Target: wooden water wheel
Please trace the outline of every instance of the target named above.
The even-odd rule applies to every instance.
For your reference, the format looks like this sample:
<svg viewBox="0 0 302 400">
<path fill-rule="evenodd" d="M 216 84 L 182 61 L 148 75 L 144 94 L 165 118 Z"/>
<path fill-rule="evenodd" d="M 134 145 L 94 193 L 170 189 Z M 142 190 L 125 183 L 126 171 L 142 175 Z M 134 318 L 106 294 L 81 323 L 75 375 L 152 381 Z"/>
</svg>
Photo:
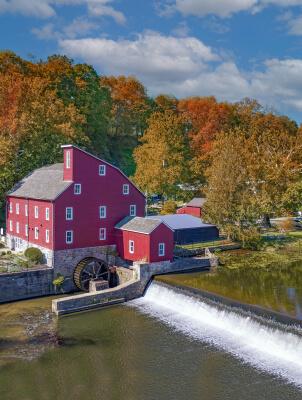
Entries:
<svg viewBox="0 0 302 400">
<path fill-rule="evenodd" d="M 99 280 L 103 279 L 109 281 L 110 275 L 109 267 L 104 261 L 91 257 L 87 257 L 79 262 L 74 271 L 74 282 L 78 289 L 85 291 L 89 291 L 89 282 L 92 281 Z"/>
</svg>

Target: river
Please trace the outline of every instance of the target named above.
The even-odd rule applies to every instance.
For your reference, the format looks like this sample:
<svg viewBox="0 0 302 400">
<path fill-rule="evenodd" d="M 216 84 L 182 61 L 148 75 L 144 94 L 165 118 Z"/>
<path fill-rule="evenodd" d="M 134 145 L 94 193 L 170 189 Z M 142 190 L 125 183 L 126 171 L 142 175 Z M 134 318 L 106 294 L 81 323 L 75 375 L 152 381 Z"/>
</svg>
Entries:
<svg viewBox="0 0 302 400">
<path fill-rule="evenodd" d="M 46 298 L 20 302 L 0 306 L 0 400 L 70 400 L 119 399 L 126 400 L 201 400 L 240 400 L 302 400 L 302 332 L 298 329 L 286 328 L 233 311 L 220 304 L 215 304 L 180 292 L 173 286 L 167 287 L 155 281 L 148 288 L 145 297 L 124 305 L 91 312 L 73 315 L 57 319 L 50 312 L 51 298 Z M 184 274 L 183 281 L 189 277 Z"/>
</svg>

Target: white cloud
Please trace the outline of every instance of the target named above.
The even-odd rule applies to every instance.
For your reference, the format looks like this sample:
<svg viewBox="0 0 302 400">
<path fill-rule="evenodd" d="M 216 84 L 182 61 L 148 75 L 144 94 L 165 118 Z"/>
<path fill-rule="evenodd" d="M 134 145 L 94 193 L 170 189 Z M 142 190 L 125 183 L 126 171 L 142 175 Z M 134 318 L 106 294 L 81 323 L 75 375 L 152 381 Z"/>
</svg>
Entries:
<svg viewBox="0 0 302 400">
<path fill-rule="evenodd" d="M 258 12 L 268 5 L 273 5 L 283 7 L 297 6 L 302 5 L 302 0 L 173 0 L 175 2 L 166 4 L 165 13 L 168 13 L 174 10 L 178 11 L 184 15 L 192 15 L 202 17 L 211 14 L 218 16 L 222 18 L 228 17 L 235 13 L 246 11 L 254 13 Z"/>
<path fill-rule="evenodd" d="M 31 31 L 35 36 L 42 40 L 58 39 L 60 38 L 60 34 L 59 33 L 55 31 L 54 24 L 50 23 L 49 23 L 40 28 L 33 28 Z"/>
<path fill-rule="evenodd" d="M 286 21 L 288 25 L 289 30 L 289 34 L 298 36 L 302 35 L 302 15 L 298 16 L 300 17 L 292 18 L 290 18 Z"/>
<path fill-rule="evenodd" d="M 116 22 L 120 24 L 124 24 L 126 21 L 126 19 L 123 13 L 114 9 L 113 7 L 108 5 L 108 4 L 112 3 L 112 0 L 88 0 L 88 10 L 91 15 L 96 16 L 109 16 L 113 18 Z"/>
<path fill-rule="evenodd" d="M 55 11 L 51 4 L 53 2 L 46 0 L 0 0 L 0 13 L 7 13 L 5 12 L 14 13 L 19 13 L 28 16 L 33 16 L 41 18 L 47 18 L 51 17 L 55 15 Z"/>
<path fill-rule="evenodd" d="M 178 38 L 171 36 L 164 36 L 155 32 L 147 32 L 140 35 L 133 40 L 122 40 L 116 41 L 107 39 L 97 38 L 74 40 L 63 40 L 59 42 L 61 50 L 69 56 L 79 58 L 94 65 L 101 72 L 107 74 L 114 74 L 135 75 L 147 86 L 151 94 L 168 93 L 180 97 L 197 95 L 201 96 L 214 95 L 221 100 L 237 101 L 247 96 L 257 98 L 264 105 L 272 106 L 278 110 L 285 112 L 293 109 L 302 111 L 302 59 L 283 60 L 275 59 L 268 60 L 255 71 L 243 71 L 239 69 L 234 61 L 226 59 L 216 53 L 213 49 L 194 37 Z"/>
<path fill-rule="evenodd" d="M 95 17 L 106 16 L 112 17 L 117 23 L 125 23 L 126 19 L 123 13 L 117 10 L 109 4 L 114 3 L 114 0 L 0 0 L 0 13 L 16 13 L 28 16 L 32 16 L 40 18 L 48 18 L 56 15 L 56 10 L 58 6 L 65 6 L 86 5 L 89 14 Z"/>
<path fill-rule="evenodd" d="M 87 34 L 91 32 L 97 28 L 97 24 L 84 18 L 79 17 L 74 19 L 70 24 L 65 26 L 61 31 L 55 28 L 55 24 L 51 23 L 46 24 L 40 28 L 34 28 L 30 31 L 41 40 L 57 40 L 65 38 L 69 38 L 72 39 L 80 37 Z"/>
<path fill-rule="evenodd" d="M 171 36 L 164 36 L 155 32 L 146 32 L 132 41 L 128 40 L 123 40 L 117 41 L 101 38 L 96 38 L 76 40 L 61 40 L 59 43 L 62 51 L 74 57 L 79 57 L 104 69 L 104 72 L 112 74 L 134 74 L 149 82 L 170 81 L 177 81 L 182 80 L 185 75 L 195 76 L 199 71 L 205 67 L 207 62 L 218 60 L 219 58 L 210 48 L 194 37 L 178 38 Z"/>
</svg>

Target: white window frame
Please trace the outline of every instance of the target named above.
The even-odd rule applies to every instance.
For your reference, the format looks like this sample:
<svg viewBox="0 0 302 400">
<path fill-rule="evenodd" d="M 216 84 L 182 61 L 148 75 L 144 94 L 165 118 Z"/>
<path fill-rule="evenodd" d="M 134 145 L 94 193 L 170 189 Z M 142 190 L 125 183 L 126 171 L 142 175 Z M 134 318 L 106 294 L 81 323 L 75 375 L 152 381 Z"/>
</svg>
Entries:
<svg viewBox="0 0 302 400">
<path fill-rule="evenodd" d="M 129 245 L 128 249 L 129 247 L 129 252 L 130 254 L 134 254 L 135 249 L 135 245 L 134 240 L 129 240 Z"/>
<path fill-rule="evenodd" d="M 16 203 L 16 214 L 19 215 L 20 209 L 19 203 Z"/>
<path fill-rule="evenodd" d="M 39 231 L 38 227 L 35 227 L 34 232 L 34 236 L 35 240 L 38 240 L 39 238 Z"/>
<path fill-rule="evenodd" d="M 71 154 L 70 150 L 67 150 L 66 153 L 66 169 L 70 169 L 71 163 Z"/>
<path fill-rule="evenodd" d="M 158 256 L 163 257 L 165 256 L 165 243 L 163 242 L 161 243 L 159 243 L 158 246 Z"/>
<path fill-rule="evenodd" d="M 25 236 L 28 237 L 28 226 L 26 223 L 25 228 Z"/>
<path fill-rule="evenodd" d="M 100 164 L 99 167 L 99 176 L 106 176 L 106 165 L 104 164 Z"/>
<path fill-rule="evenodd" d="M 45 242 L 48 243 L 49 243 L 49 231 L 47 228 L 45 231 Z"/>
<path fill-rule="evenodd" d="M 36 206 L 34 208 L 34 213 L 35 219 L 38 219 L 39 217 L 39 208 L 40 207 Z"/>
<path fill-rule="evenodd" d="M 100 219 L 104 219 L 107 218 L 107 206 L 99 206 L 99 217 Z"/>
<path fill-rule="evenodd" d="M 99 231 L 99 240 L 103 241 L 106 240 L 107 236 L 106 228 L 100 228 Z"/>
<path fill-rule="evenodd" d="M 130 216 L 136 217 L 134 216 L 136 216 L 136 205 L 134 204 L 132 205 L 130 205 Z"/>
<path fill-rule="evenodd" d="M 80 195 L 81 193 L 81 184 L 77 183 L 75 183 L 74 186 L 74 194 L 76 195 Z"/>
<path fill-rule="evenodd" d="M 72 244 L 73 242 L 73 231 L 71 230 L 67 231 L 65 231 L 65 240 L 66 244 Z M 70 239 L 68 239 L 69 233 L 70 235 Z"/>
<path fill-rule="evenodd" d="M 13 204 L 11 201 L 9 204 L 9 213 L 12 214 L 13 212 Z"/>
<path fill-rule="evenodd" d="M 11 233 L 13 230 L 13 222 L 11 219 L 9 222 L 9 226 Z"/>
<path fill-rule="evenodd" d="M 28 204 L 25 204 L 25 216 L 28 216 Z"/>
<path fill-rule="evenodd" d="M 129 195 L 130 191 L 130 185 L 128 184 L 123 184 L 123 195 Z"/>
<path fill-rule="evenodd" d="M 16 222 L 16 233 L 19 234 L 20 232 L 20 226 L 19 222 Z"/>
<path fill-rule="evenodd" d="M 49 207 L 46 207 L 45 210 L 45 217 L 46 221 L 49 221 L 50 215 L 50 211 Z"/>
<path fill-rule="evenodd" d="M 66 207 L 65 212 L 65 217 L 66 221 L 69 221 L 73 220 L 73 207 Z"/>
</svg>

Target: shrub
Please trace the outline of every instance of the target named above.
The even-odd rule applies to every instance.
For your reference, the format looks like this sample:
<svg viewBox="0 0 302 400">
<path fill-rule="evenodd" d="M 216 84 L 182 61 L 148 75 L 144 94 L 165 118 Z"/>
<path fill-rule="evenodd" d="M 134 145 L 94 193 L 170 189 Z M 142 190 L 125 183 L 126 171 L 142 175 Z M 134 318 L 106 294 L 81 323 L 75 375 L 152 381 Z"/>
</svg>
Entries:
<svg viewBox="0 0 302 400">
<path fill-rule="evenodd" d="M 27 259 L 31 261 L 35 264 L 37 264 L 42 263 L 43 259 L 43 254 L 38 248 L 30 247 L 25 250 L 24 254 L 27 258 Z"/>
<path fill-rule="evenodd" d="M 283 220 L 278 223 L 279 230 L 282 232 L 289 232 L 293 230 L 294 230 L 294 223 L 292 219 L 288 218 Z"/>
<path fill-rule="evenodd" d="M 63 284 L 65 279 L 63 275 L 59 274 L 57 274 L 56 278 L 52 281 L 54 282 L 52 282 L 55 287 L 59 287 L 63 285 L 61 284 Z"/>
<path fill-rule="evenodd" d="M 165 202 L 161 211 L 161 214 L 165 215 L 166 214 L 173 214 L 175 213 L 177 209 L 177 205 L 175 201 L 169 200 Z"/>
</svg>

